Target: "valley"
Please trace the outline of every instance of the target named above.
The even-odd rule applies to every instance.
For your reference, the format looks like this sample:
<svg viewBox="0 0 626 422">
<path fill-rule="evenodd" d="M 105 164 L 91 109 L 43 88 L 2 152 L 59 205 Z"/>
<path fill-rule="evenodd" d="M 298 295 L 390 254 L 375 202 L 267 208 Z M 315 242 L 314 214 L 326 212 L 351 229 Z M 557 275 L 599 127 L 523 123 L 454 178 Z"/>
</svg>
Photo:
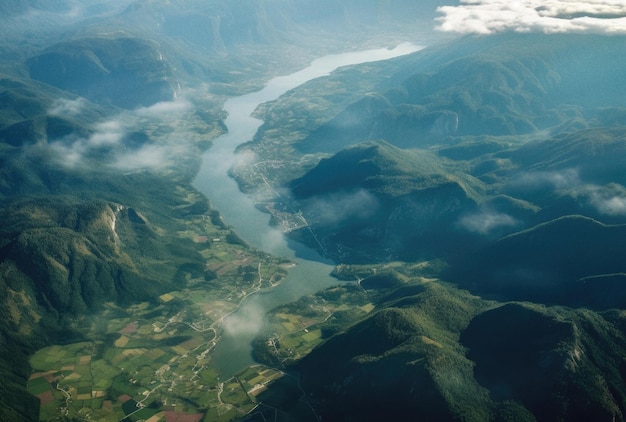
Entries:
<svg viewBox="0 0 626 422">
<path fill-rule="evenodd" d="M 209 0 L 86 0 L 18 0 L 0 5 L 0 328 L 0 421 L 360 421 L 420 419 L 438 421 L 577 421 L 626 419 L 626 180 L 623 173 L 626 133 L 624 7 L 613 2 L 557 2 L 546 8 L 517 1 L 515 10 L 492 0 L 465 2 L 394 0 Z"/>
</svg>

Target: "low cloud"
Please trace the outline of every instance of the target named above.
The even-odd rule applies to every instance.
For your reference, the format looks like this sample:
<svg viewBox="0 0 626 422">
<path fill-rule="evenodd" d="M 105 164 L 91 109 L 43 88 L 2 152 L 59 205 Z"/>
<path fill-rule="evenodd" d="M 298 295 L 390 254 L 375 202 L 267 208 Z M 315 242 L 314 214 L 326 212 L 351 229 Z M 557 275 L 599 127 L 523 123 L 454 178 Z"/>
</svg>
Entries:
<svg viewBox="0 0 626 422">
<path fill-rule="evenodd" d="M 476 233 L 482 235 L 487 235 L 496 230 L 517 226 L 519 221 L 507 214 L 497 212 L 488 210 L 485 210 L 480 212 L 464 216 L 459 220 L 458 225 L 469 232 Z"/>
<path fill-rule="evenodd" d="M 558 190 L 569 189 L 580 185 L 581 182 L 578 169 L 563 169 L 565 170 L 551 171 L 539 171 L 523 173 L 512 180 L 510 184 L 512 188 L 519 189 L 530 190 L 551 189 Z"/>
<path fill-rule="evenodd" d="M 85 140 L 85 142 L 89 148 L 96 148 L 104 146 L 112 146 L 118 144 L 126 134 L 126 130 L 124 126 L 120 121 L 115 120 L 111 120 L 106 122 L 95 125 L 95 132 L 90 137 Z"/>
<path fill-rule="evenodd" d="M 159 102 L 147 107 L 142 107 L 135 110 L 135 113 L 143 117 L 162 118 L 171 118 L 175 117 L 181 113 L 188 111 L 192 108 L 192 104 L 184 98 L 177 98 L 175 101 L 169 101 Z"/>
<path fill-rule="evenodd" d="M 183 142 L 153 143 L 148 140 L 138 145 L 128 141 L 130 134 L 129 126 L 121 120 L 113 119 L 93 125 L 92 132 L 88 137 L 77 137 L 73 135 L 38 146 L 39 152 L 47 152 L 46 154 L 55 164 L 68 169 L 111 169 L 128 172 L 129 171 L 162 169 L 172 164 L 175 159 L 187 153 L 187 144 Z"/>
<path fill-rule="evenodd" d="M 157 143 L 142 131 L 141 127 L 157 124 L 167 124 L 193 109 L 192 103 L 183 96 L 171 101 L 159 102 L 147 107 L 142 107 L 129 112 L 116 115 L 102 122 L 93 124 L 87 137 L 74 134 L 58 139 L 49 139 L 47 144 L 38 145 L 33 151 L 46 157 L 56 164 L 67 169 L 114 170 L 128 172 L 143 170 L 160 170 L 174 165 L 177 159 L 189 155 L 191 150 L 189 143 L 180 137 L 175 132 L 160 136 Z M 90 109 L 84 97 L 74 99 L 60 99 L 54 102 L 47 114 L 67 118 L 81 115 Z"/>
<path fill-rule="evenodd" d="M 171 149 L 165 146 L 160 145 L 148 144 L 134 150 L 116 153 L 113 160 L 108 166 L 123 171 L 130 171 L 142 169 L 151 169 L 163 167 L 168 163 L 168 159 L 171 155 Z"/>
<path fill-rule="evenodd" d="M 580 1 L 564 0 L 550 0 L 546 1 L 532 0 L 513 1 L 505 0 L 461 0 L 459 6 L 444 6 L 437 9 L 442 16 L 436 18 L 437 29 L 447 32 L 486 34 L 510 31 L 525 33 L 533 32 L 548 33 L 588 33 L 611 34 L 626 34 L 626 3 L 622 0 L 584 0 Z"/>
<path fill-rule="evenodd" d="M 54 116 L 76 116 L 81 114 L 85 107 L 86 101 L 83 97 L 79 97 L 75 99 L 66 99 L 62 98 L 57 100 L 53 103 L 52 107 L 47 113 Z"/>
<path fill-rule="evenodd" d="M 52 155 L 51 159 L 63 167 L 68 168 L 79 168 L 87 165 L 86 161 L 89 156 L 104 149 L 112 148 L 120 144 L 121 141 L 127 132 L 123 122 L 116 120 L 110 120 L 95 125 L 92 134 L 88 137 L 84 138 L 71 135 L 61 139 L 49 142 L 47 148 Z"/>
<path fill-rule="evenodd" d="M 626 188 L 617 184 L 612 184 L 602 187 L 593 187 L 589 195 L 589 200 L 591 204 L 599 213 L 610 216 L 626 216 Z"/>
<path fill-rule="evenodd" d="M 244 336 L 248 337 L 258 333 L 263 325 L 266 311 L 260 304 L 255 301 L 256 298 L 252 298 L 242 306 L 238 311 L 231 314 L 223 321 L 222 327 L 227 335 L 234 337 L 240 336 Z"/>
<path fill-rule="evenodd" d="M 326 225 L 338 224 L 349 220 L 356 221 L 365 219 L 373 215 L 377 210 L 379 206 L 378 200 L 370 193 L 363 189 L 351 192 L 340 192 L 314 198 L 306 201 L 305 206 L 305 214 L 311 217 L 317 224 Z"/>
</svg>

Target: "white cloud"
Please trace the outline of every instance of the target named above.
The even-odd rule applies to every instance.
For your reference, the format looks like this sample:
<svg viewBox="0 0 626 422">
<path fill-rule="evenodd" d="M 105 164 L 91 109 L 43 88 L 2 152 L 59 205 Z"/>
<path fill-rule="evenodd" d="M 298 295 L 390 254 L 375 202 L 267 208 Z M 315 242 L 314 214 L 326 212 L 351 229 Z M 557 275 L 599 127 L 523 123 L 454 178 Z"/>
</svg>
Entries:
<svg viewBox="0 0 626 422">
<path fill-rule="evenodd" d="M 613 183 L 602 187 L 596 186 L 592 187 L 589 196 L 589 200 L 592 206 L 596 208 L 601 214 L 612 216 L 626 216 L 626 187 Z"/>
<path fill-rule="evenodd" d="M 564 169 L 566 170 L 552 171 L 539 171 L 523 173 L 511 182 L 512 187 L 532 190 L 549 188 L 558 190 L 569 189 L 580 185 L 581 181 L 579 175 L 579 171 L 576 169 Z"/>
<path fill-rule="evenodd" d="M 79 97 L 73 100 L 61 98 L 55 101 L 52 107 L 48 112 L 48 114 L 56 116 L 76 116 L 80 114 L 83 110 L 85 106 L 85 98 Z"/>
<path fill-rule="evenodd" d="M 264 322 L 265 311 L 261 305 L 253 298 L 252 298 L 241 307 L 238 311 L 231 314 L 223 320 L 223 328 L 228 335 L 233 337 L 242 336 L 250 336 L 258 333 Z"/>
<path fill-rule="evenodd" d="M 605 214 L 612 215 L 626 215 L 626 196 L 615 196 L 608 198 L 600 198 L 596 203 L 599 211 Z"/>
<path fill-rule="evenodd" d="M 49 144 L 47 149 L 52 155 L 52 160 L 62 167 L 69 168 L 77 168 L 82 166 L 84 162 L 85 149 L 83 144 L 79 143 L 68 144 L 60 141 Z"/>
<path fill-rule="evenodd" d="M 512 1 L 508 0 L 461 0 L 461 6 L 443 6 L 436 10 L 443 15 L 436 19 L 438 29 L 442 31 L 464 33 L 489 34 L 506 31 L 556 33 L 581 33 L 626 34 L 626 2 L 622 0 L 587 0 L 583 1 L 561 0 L 549 0 L 545 1 L 533 0 Z"/>
<path fill-rule="evenodd" d="M 117 145 L 126 134 L 126 130 L 124 126 L 120 121 L 115 120 L 111 120 L 106 122 L 95 125 L 95 132 L 87 139 L 80 142 L 85 142 L 89 148 L 95 148 L 103 146 L 110 146 Z"/>
<path fill-rule="evenodd" d="M 460 219 L 458 223 L 461 227 L 473 233 L 477 233 L 482 235 L 486 235 L 494 230 L 509 227 L 513 227 L 519 224 L 517 220 L 507 214 L 486 210 L 480 212 L 465 216 Z"/>
<path fill-rule="evenodd" d="M 173 164 L 175 160 L 189 153 L 189 145 L 183 141 L 170 139 L 163 143 L 157 143 L 147 142 L 139 146 L 130 146 L 124 141 L 134 124 L 124 122 L 120 116 L 94 125 L 91 134 L 87 137 L 78 137 L 72 135 L 56 140 L 50 140 L 48 144 L 38 145 L 37 150 L 43 153 L 57 165 L 69 169 L 110 169 L 126 171 L 163 169 Z"/>
<path fill-rule="evenodd" d="M 131 171 L 141 169 L 151 169 L 162 168 L 168 165 L 170 159 L 175 152 L 171 147 L 164 145 L 148 144 L 132 151 L 119 152 L 109 166 L 124 171 Z"/>
<path fill-rule="evenodd" d="M 110 120 L 108 121 L 96 124 L 93 128 L 93 132 L 89 137 L 85 138 L 76 137 L 72 135 L 58 140 L 51 140 L 47 146 L 41 144 L 40 148 L 46 148 L 51 154 L 52 160 L 62 167 L 69 168 L 77 168 L 87 166 L 86 160 L 90 154 L 95 152 L 102 148 L 114 147 L 120 144 L 127 131 L 123 123 L 118 120 Z M 76 104 L 72 103 L 72 109 Z"/>
<path fill-rule="evenodd" d="M 190 102 L 183 98 L 177 98 L 175 101 L 169 101 L 159 102 L 147 107 L 142 107 L 135 110 L 135 113 L 141 116 L 147 117 L 164 118 L 173 117 L 191 109 L 192 105 Z"/>
<path fill-rule="evenodd" d="M 329 194 L 322 197 L 315 197 L 304 202 L 305 214 L 311 216 L 314 221 L 322 225 L 337 224 L 349 220 L 356 221 L 365 219 L 372 216 L 376 212 L 379 207 L 378 200 L 370 193 L 363 189 L 350 192 L 338 192 Z"/>
</svg>

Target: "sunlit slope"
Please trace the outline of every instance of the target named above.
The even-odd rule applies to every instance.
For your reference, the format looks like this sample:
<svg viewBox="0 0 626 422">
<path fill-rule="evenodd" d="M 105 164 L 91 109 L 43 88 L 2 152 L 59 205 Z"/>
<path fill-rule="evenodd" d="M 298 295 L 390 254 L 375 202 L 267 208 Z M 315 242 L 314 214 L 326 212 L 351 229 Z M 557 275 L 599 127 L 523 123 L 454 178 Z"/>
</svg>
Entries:
<svg viewBox="0 0 626 422">
<path fill-rule="evenodd" d="M 398 68 L 391 80 L 398 80 L 398 84 L 387 89 L 367 96 L 351 105 L 327 123 L 318 128 L 297 145 L 302 152 L 322 151 L 334 152 L 351 143 L 380 138 L 403 147 L 427 146 L 444 141 L 448 136 L 489 135 L 522 135 L 564 124 L 590 125 L 584 121 L 596 107 L 622 107 L 626 105 L 618 87 L 626 86 L 626 81 L 620 70 L 625 56 L 623 37 L 607 37 L 560 35 L 545 37 L 538 35 L 507 35 L 490 38 L 470 37 L 443 48 L 431 48 L 398 62 Z"/>
<path fill-rule="evenodd" d="M 69 196 L 65 201 L 44 199 L 18 202 L 4 211 L 3 242 L 3 262 L 21 272 L 33 282 L 31 289 L 49 306 L 60 314 L 81 314 L 107 301 L 124 302 L 136 298 L 151 299 L 174 286 L 181 270 L 195 268 L 196 276 L 203 273 L 203 259 L 194 249 L 192 241 L 185 242 L 157 234 L 158 228 L 133 208 L 119 204 L 102 202 L 96 200 L 79 202 Z"/>
</svg>

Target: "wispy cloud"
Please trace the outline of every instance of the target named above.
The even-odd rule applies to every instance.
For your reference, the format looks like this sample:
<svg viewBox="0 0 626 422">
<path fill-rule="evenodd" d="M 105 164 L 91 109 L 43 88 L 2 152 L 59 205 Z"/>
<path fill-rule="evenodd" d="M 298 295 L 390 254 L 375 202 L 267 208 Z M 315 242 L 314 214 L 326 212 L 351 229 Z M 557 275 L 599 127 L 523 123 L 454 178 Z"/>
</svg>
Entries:
<svg viewBox="0 0 626 422">
<path fill-rule="evenodd" d="M 304 205 L 305 209 L 305 214 L 311 216 L 314 221 L 319 224 L 326 225 L 337 224 L 349 220 L 357 221 L 362 220 L 371 216 L 376 212 L 379 207 L 379 203 L 376 197 L 364 189 L 360 189 L 352 192 L 342 192 L 332 193 L 322 197 L 318 197 L 305 201 Z"/>
<path fill-rule="evenodd" d="M 150 170 L 163 169 L 173 164 L 177 158 L 189 153 L 189 144 L 175 135 L 169 135 L 156 141 L 147 138 L 138 142 L 133 139 L 133 133 L 141 131 L 141 127 L 145 121 L 162 123 L 178 119 L 194 107 L 184 96 L 173 101 L 156 103 L 151 106 L 139 108 L 125 114 L 120 114 L 93 125 L 88 136 L 78 136 L 73 134 L 60 139 L 50 139 L 47 144 L 38 145 L 36 151 L 43 154 L 59 166 L 69 169 L 117 170 L 121 171 Z M 77 116 L 85 112 L 87 108 L 87 101 L 83 98 L 75 99 L 59 99 L 48 109 L 48 114 L 67 118 Z"/>
<path fill-rule="evenodd" d="M 611 216 L 626 216 L 626 188 L 620 185 L 614 183 L 609 185 L 600 187 L 596 186 L 592 187 L 589 196 L 589 200 L 591 204 L 599 213 Z"/>
<path fill-rule="evenodd" d="M 83 137 L 69 136 L 61 139 L 48 141 L 47 148 L 51 155 L 52 160 L 62 167 L 69 168 L 79 168 L 89 165 L 86 161 L 90 155 L 100 151 L 104 148 L 112 148 L 120 144 L 127 131 L 123 123 L 118 120 L 110 120 L 93 125 L 91 136 Z M 40 148 L 46 148 L 43 144 Z"/>
<path fill-rule="evenodd" d="M 48 114 L 56 116 L 76 116 L 81 114 L 85 107 L 86 101 L 83 97 L 79 97 L 75 99 L 69 99 L 61 98 L 55 101 L 52 106 L 48 113 Z"/>
<path fill-rule="evenodd" d="M 113 159 L 108 165 L 108 167 L 124 171 L 129 171 L 151 169 L 159 169 L 164 168 L 172 164 L 175 157 L 182 155 L 185 151 L 184 145 L 154 144 L 146 144 L 138 148 L 128 151 L 119 151 L 115 153 Z"/>
<path fill-rule="evenodd" d="M 553 189 L 560 190 L 572 188 L 580 185 L 581 182 L 578 169 L 563 169 L 565 170 L 551 171 L 536 171 L 524 173 L 516 177 L 511 181 L 510 186 L 516 189 L 538 190 L 539 189 Z"/>
<path fill-rule="evenodd" d="M 234 337 L 241 336 L 249 336 L 258 333 L 264 322 L 265 310 L 254 298 L 252 298 L 241 307 L 239 311 L 231 314 L 226 318 L 224 320 L 222 326 L 227 335 Z"/>
<path fill-rule="evenodd" d="M 469 232 L 476 233 L 482 235 L 487 235 L 496 230 L 517 226 L 519 221 L 507 214 L 502 213 L 489 210 L 482 210 L 482 211 L 464 216 L 458 221 L 458 225 Z"/>
<path fill-rule="evenodd" d="M 459 6 L 444 6 L 437 9 L 442 15 L 436 19 L 437 27 L 440 31 L 465 33 L 488 34 L 507 31 L 524 32 L 626 34 L 626 3 L 622 0 L 549 0 L 545 1 L 533 0 L 512 1 L 508 0 L 461 0 Z"/>
<path fill-rule="evenodd" d="M 180 114 L 190 110 L 192 108 L 192 104 L 184 98 L 180 97 L 173 101 L 159 102 L 147 107 L 142 107 L 135 110 L 135 113 L 141 116 L 156 118 L 173 118 Z"/>
<path fill-rule="evenodd" d="M 122 171 L 151 170 L 162 169 L 173 164 L 177 158 L 189 153 L 187 143 L 180 141 L 175 142 L 169 139 L 162 143 L 157 143 L 147 140 L 143 144 L 136 145 L 128 141 L 132 126 L 120 119 L 112 119 L 107 121 L 95 124 L 90 135 L 86 137 L 78 137 L 73 135 L 55 140 L 51 140 L 46 144 L 38 145 L 37 150 L 43 153 L 59 166 L 69 169 L 116 170 Z"/>
</svg>

